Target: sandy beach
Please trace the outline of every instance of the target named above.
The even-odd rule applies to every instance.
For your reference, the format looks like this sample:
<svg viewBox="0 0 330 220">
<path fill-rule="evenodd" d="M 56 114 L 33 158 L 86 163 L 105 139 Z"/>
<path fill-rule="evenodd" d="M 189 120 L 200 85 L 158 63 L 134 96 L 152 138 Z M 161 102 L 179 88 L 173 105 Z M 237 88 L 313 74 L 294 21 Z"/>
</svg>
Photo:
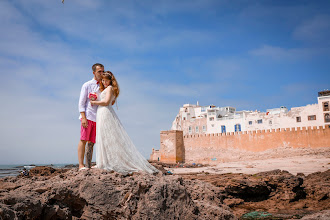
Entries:
<svg viewBox="0 0 330 220">
<path fill-rule="evenodd" d="M 265 152 L 255 153 L 238 151 L 230 152 L 229 151 L 225 152 L 222 161 L 217 164 L 203 167 L 189 168 L 181 167 L 165 168 L 175 174 L 194 173 L 206 172 L 209 173 L 214 174 L 237 173 L 252 174 L 278 169 L 287 171 L 295 175 L 298 173 L 302 173 L 306 175 L 316 172 L 323 172 L 330 169 L 330 148 L 306 149 L 307 148 L 295 149 L 284 147 L 283 148 L 266 151 Z"/>
<path fill-rule="evenodd" d="M 296 157 L 280 158 L 272 158 L 260 160 L 243 160 L 239 162 L 222 162 L 217 165 L 203 167 L 191 168 L 165 168 L 175 174 L 194 173 L 206 172 L 209 173 L 214 174 L 237 173 L 252 174 L 278 169 L 287 171 L 295 175 L 298 173 L 302 173 L 306 175 L 316 172 L 322 172 L 330 169 L 330 158 L 326 157 L 318 156 L 294 156 Z"/>
</svg>

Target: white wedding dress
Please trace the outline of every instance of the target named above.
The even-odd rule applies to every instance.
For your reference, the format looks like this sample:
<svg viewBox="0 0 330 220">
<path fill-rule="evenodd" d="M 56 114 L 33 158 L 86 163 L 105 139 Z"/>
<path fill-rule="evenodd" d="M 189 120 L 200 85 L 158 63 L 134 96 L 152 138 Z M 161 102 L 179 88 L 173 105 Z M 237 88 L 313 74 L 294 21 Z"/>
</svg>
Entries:
<svg viewBox="0 0 330 220">
<path fill-rule="evenodd" d="M 139 171 L 143 171 L 149 173 L 154 173 L 159 171 L 149 163 L 138 151 L 122 125 L 111 104 L 115 98 L 113 95 L 108 106 L 99 106 L 97 111 L 96 128 L 96 167 L 101 169 L 112 170 L 121 173 L 125 174 Z M 105 98 L 107 89 L 111 89 L 111 86 L 108 86 L 100 95 L 101 100 Z"/>
</svg>

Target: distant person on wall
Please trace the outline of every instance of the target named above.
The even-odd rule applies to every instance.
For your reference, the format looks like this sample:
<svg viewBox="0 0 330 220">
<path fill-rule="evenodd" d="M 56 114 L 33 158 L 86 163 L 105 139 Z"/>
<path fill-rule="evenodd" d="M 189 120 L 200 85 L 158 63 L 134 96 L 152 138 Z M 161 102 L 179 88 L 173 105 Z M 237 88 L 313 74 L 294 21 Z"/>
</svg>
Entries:
<svg viewBox="0 0 330 220">
<path fill-rule="evenodd" d="M 116 101 L 120 92 L 118 83 L 114 75 L 110 71 L 106 71 L 103 75 L 102 82 L 100 89 L 101 90 L 100 99 L 96 101 L 89 101 L 94 105 L 99 105 L 97 112 L 96 135 L 97 146 L 96 151 L 96 164 L 95 168 L 110 170 L 125 174 L 141 171 L 149 173 L 156 173 L 159 171 L 149 163 L 138 151 L 122 125 L 112 106 Z"/>
<path fill-rule="evenodd" d="M 80 115 L 79 119 L 81 120 L 81 129 L 80 140 L 78 146 L 78 150 L 79 170 L 90 168 L 92 159 L 93 151 L 93 147 L 95 143 L 96 133 L 96 116 L 98 105 L 91 105 L 90 100 L 91 97 L 97 98 L 100 94 L 99 85 L 102 79 L 102 75 L 104 72 L 104 67 L 101 63 L 97 63 L 92 66 L 93 75 L 94 75 L 93 79 L 83 84 L 80 95 L 79 102 L 79 109 Z M 84 155 L 86 159 L 86 166 L 85 168 L 84 161 Z"/>
</svg>

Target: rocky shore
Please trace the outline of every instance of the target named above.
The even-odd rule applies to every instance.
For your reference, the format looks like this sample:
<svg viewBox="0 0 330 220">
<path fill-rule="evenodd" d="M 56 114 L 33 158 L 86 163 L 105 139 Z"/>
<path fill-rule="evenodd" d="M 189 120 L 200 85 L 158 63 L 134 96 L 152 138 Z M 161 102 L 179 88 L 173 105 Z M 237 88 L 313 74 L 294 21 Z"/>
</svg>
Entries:
<svg viewBox="0 0 330 220">
<path fill-rule="evenodd" d="M 29 176 L 9 177 L 0 179 L 0 219 L 301 219 L 330 219 L 330 170 L 307 175 L 301 174 L 294 175 L 286 171 L 276 170 L 254 174 L 209 174 L 204 172 L 192 174 L 171 175 L 160 164 L 154 164 L 161 172 L 152 176 L 142 173 L 134 173 L 130 175 L 123 175 L 113 172 L 95 169 L 80 171 L 76 168 L 66 169 L 56 169 L 49 167 L 38 167 L 31 169 Z"/>
<path fill-rule="evenodd" d="M 306 176 L 301 173 L 294 175 L 286 171 L 274 170 L 273 171 L 263 172 L 251 175 L 245 174 L 222 174 L 216 175 L 203 173 L 191 175 L 192 174 L 181 175 L 184 179 L 195 180 L 199 180 L 210 183 L 219 188 L 224 200 L 224 204 L 229 205 L 236 217 L 241 217 L 252 211 L 265 212 L 271 215 L 273 219 L 296 219 L 325 210 L 329 210 L 320 217 L 315 219 L 330 219 L 330 174 L 330 170 L 323 172 L 317 172 Z"/>
<path fill-rule="evenodd" d="M 236 219 L 229 207 L 223 203 L 223 199 L 218 187 L 198 180 L 188 180 L 176 175 L 164 175 L 160 173 L 156 175 L 150 175 L 139 173 L 125 176 L 117 173 L 94 169 L 80 171 L 76 169 L 58 170 L 48 167 L 38 167 L 31 170 L 29 177 L 8 177 L 0 180 L 0 219 Z"/>
</svg>

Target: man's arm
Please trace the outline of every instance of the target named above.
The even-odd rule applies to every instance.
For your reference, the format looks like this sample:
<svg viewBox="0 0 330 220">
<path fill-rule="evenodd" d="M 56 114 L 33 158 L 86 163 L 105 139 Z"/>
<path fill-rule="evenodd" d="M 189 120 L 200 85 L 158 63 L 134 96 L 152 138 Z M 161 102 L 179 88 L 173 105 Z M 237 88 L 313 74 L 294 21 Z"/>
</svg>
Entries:
<svg viewBox="0 0 330 220">
<path fill-rule="evenodd" d="M 81 119 L 81 125 L 85 128 L 89 127 L 88 126 L 87 118 L 86 117 L 85 112 L 80 112 L 82 118 Z"/>
<path fill-rule="evenodd" d="M 87 86 L 84 84 L 82 87 L 80 95 L 78 108 L 82 118 L 81 119 L 81 123 L 84 128 L 87 128 L 88 125 L 86 116 L 85 111 L 86 111 L 87 97 L 88 93 L 87 95 Z"/>
</svg>

